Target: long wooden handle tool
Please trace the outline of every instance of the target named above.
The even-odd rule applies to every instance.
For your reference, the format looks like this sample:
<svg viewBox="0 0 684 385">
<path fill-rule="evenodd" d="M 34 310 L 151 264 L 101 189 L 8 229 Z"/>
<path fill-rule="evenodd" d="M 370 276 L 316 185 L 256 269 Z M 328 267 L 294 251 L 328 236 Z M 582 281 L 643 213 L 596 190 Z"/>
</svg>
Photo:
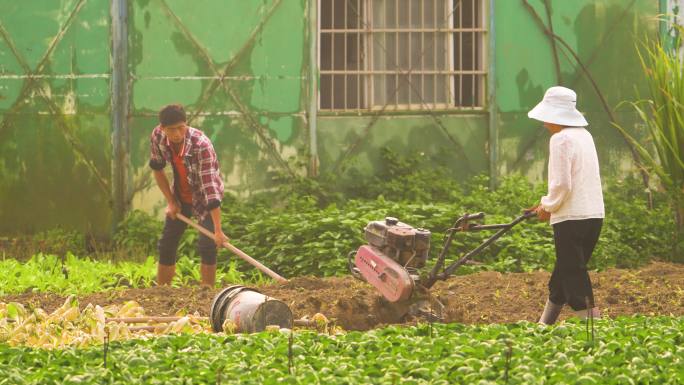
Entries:
<svg viewBox="0 0 684 385">
<path fill-rule="evenodd" d="M 283 283 L 289 282 L 288 280 L 279 275 L 267 267 L 245 253 L 227 241 L 222 245 L 241 258 L 261 271 L 277 281 Z M 196 223 L 182 214 L 178 213 L 176 215 L 179 219 L 198 230 L 205 235 L 213 240 L 215 240 L 214 234 L 205 228 Z"/>
</svg>

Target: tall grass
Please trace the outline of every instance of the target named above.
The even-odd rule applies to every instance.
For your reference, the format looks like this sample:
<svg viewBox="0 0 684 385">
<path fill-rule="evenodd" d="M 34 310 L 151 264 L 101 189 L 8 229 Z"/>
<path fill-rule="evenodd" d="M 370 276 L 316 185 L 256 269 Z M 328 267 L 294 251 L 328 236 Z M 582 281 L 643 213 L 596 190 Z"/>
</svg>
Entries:
<svg viewBox="0 0 684 385">
<path fill-rule="evenodd" d="M 655 39 L 647 39 L 637 45 L 637 51 L 646 80 L 647 88 L 647 96 L 630 103 L 646 127 L 646 141 L 639 141 L 623 127 L 617 126 L 633 143 L 643 158 L 643 166 L 651 173 L 657 176 L 664 191 L 668 194 L 674 210 L 679 236 L 678 249 L 683 238 L 684 230 L 684 70 L 681 52 L 682 42 L 681 38 L 677 38 L 674 45 Z M 681 37 L 682 27 L 677 27 L 679 31 Z"/>
</svg>

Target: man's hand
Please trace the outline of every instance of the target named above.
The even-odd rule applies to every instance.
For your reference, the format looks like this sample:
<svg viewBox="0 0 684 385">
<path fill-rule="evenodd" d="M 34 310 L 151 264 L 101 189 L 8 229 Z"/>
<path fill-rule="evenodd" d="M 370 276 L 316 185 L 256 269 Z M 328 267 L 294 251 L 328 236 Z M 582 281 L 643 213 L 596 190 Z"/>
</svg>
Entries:
<svg viewBox="0 0 684 385">
<path fill-rule="evenodd" d="M 214 236 L 216 245 L 218 248 L 222 248 L 224 243 L 229 241 L 229 238 L 225 235 L 221 229 L 218 229 L 218 230 L 214 232 Z"/>
<path fill-rule="evenodd" d="M 170 218 L 175 220 L 177 219 L 176 214 L 180 212 L 180 207 L 177 202 L 176 202 L 171 201 L 167 203 L 166 214 L 166 216 Z"/>
</svg>

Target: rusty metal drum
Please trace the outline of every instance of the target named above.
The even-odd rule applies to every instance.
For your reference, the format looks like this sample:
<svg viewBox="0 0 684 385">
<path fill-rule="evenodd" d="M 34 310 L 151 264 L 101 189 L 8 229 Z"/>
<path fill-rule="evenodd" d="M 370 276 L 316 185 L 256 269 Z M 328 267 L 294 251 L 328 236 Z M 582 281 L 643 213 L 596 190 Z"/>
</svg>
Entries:
<svg viewBox="0 0 684 385">
<path fill-rule="evenodd" d="M 219 292 L 212 303 L 210 311 L 210 321 L 214 332 L 223 332 L 223 323 L 228 319 L 232 320 L 237 328 L 236 332 L 250 333 L 262 331 L 269 325 L 276 325 L 282 328 L 292 328 L 293 322 L 292 312 L 284 302 L 262 294 L 258 290 L 240 285 L 232 285 Z"/>
</svg>

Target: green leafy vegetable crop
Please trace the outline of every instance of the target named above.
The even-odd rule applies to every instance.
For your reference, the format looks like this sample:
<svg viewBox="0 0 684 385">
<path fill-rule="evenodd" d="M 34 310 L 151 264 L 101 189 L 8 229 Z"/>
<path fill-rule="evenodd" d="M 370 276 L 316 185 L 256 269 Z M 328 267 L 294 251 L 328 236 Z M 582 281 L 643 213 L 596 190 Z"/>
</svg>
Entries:
<svg viewBox="0 0 684 385">
<path fill-rule="evenodd" d="M 530 384 L 680 384 L 684 382 L 684 318 L 659 318 L 635 317 L 596 321 L 596 340 L 588 341 L 584 323 L 572 322 L 546 328 L 531 323 L 471 326 L 456 324 L 424 324 L 409 328 L 395 327 L 331 336 L 307 332 L 295 332 L 290 346 L 290 335 L 279 331 L 249 335 L 181 335 L 151 339 L 111 343 L 107 348 L 107 367 L 104 366 L 104 346 L 85 349 L 45 350 L 0 345 L 0 384 L 130 384 L 137 383 L 160 384 L 280 384 Z"/>
<path fill-rule="evenodd" d="M 16 294 L 29 291 L 38 292 L 50 292 L 60 294 L 86 294 L 104 291 L 115 288 L 133 288 L 154 286 L 156 277 L 156 262 L 153 257 L 148 257 L 144 263 L 122 261 L 115 263 L 84 258 L 79 258 L 69 253 L 62 264 L 61 259 L 53 255 L 37 254 L 24 263 L 13 259 L 0 259 L 0 295 Z M 217 273 L 217 282 L 244 283 L 258 283 L 266 281 L 258 272 L 238 272 L 235 260 L 229 263 L 222 263 Z M 182 256 L 177 263 L 177 273 L 173 282 L 173 286 L 186 286 L 199 281 L 199 262 Z"/>
</svg>

